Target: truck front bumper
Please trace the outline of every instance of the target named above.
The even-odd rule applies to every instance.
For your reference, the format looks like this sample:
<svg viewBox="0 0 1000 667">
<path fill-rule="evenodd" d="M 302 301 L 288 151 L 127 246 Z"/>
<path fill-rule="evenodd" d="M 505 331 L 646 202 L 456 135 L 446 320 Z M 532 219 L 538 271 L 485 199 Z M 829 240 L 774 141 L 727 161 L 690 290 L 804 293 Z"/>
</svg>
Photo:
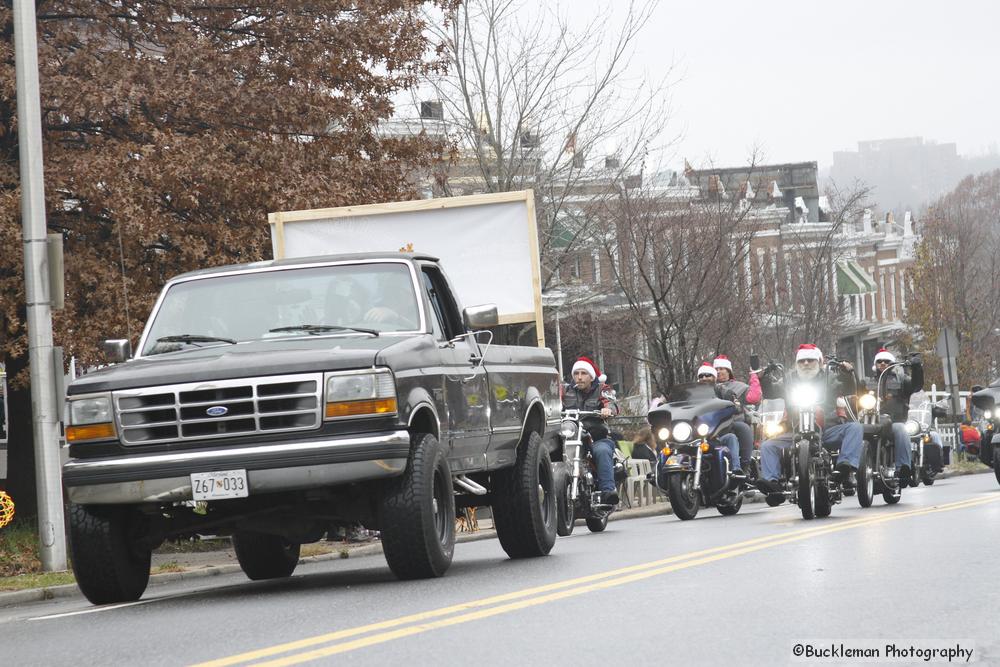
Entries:
<svg viewBox="0 0 1000 667">
<path fill-rule="evenodd" d="M 191 473 L 238 469 L 246 469 L 250 495 L 325 487 L 395 476 L 404 472 L 409 453 L 410 439 L 408 431 L 399 430 L 366 435 L 192 451 L 71 460 L 63 466 L 63 480 L 70 501 L 80 504 L 125 504 L 192 500 Z"/>
</svg>

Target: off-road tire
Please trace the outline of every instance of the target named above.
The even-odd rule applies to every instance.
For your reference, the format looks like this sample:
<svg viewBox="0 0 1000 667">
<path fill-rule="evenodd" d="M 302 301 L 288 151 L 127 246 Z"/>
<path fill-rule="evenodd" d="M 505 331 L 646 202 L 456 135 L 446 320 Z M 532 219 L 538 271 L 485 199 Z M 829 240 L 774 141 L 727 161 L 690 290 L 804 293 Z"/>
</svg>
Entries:
<svg viewBox="0 0 1000 667">
<path fill-rule="evenodd" d="M 447 571 L 453 559 L 455 539 L 455 506 L 450 467 L 437 439 L 433 434 L 419 433 L 412 436 L 412 452 L 403 475 L 390 480 L 384 487 L 380 505 L 380 536 L 386 561 L 394 574 L 403 580 L 440 577 Z"/>
<path fill-rule="evenodd" d="M 495 495 L 493 506 L 494 523 L 501 546 L 510 558 L 526 558 L 548 555 L 555 542 L 558 519 L 557 496 L 549 454 L 537 432 L 531 431 L 519 445 L 514 466 L 497 472 L 493 477 Z"/>
<path fill-rule="evenodd" d="M 1000 451 L 995 450 L 994 453 L 993 467 L 996 479 L 999 484 L 1000 482 Z"/>
<path fill-rule="evenodd" d="M 72 566 L 78 586 L 89 601 L 96 605 L 133 601 L 139 599 L 148 585 L 151 561 L 151 548 L 140 546 L 135 538 L 140 517 L 132 508 L 119 506 L 90 506 L 70 504 L 70 541 Z"/>
<path fill-rule="evenodd" d="M 300 555 L 300 544 L 291 542 L 280 536 L 249 531 L 240 531 L 233 534 L 232 539 L 233 547 L 240 566 L 246 576 L 253 581 L 288 577 L 295 571 Z"/>
<path fill-rule="evenodd" d="M 668 474 L 667 486 L 668 496 L 674 514 L 681 520 L 692 520 L 697 516 L 700 504 L 697 492 L 693 488 L 694 472 L 676 472 Z"/>
</svg>

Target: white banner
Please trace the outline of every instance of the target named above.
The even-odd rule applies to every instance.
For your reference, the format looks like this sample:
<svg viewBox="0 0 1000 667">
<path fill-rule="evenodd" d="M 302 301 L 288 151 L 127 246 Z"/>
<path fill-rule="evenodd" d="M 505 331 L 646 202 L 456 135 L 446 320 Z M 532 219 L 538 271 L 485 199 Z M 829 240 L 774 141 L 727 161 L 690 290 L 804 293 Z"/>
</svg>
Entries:
<svg viewBox="0 0 1000 667">
<path fill-rule="evenodd" d="M 416 252 L 438 257 L 463 307 L 491 303 L 497 304 L 501 323 L 537 322 L 540 345 L 542 334 L 539 259 L 532 190 L 516 192 L 277 213 L 269 214 L 273 251 L 275 259 L 362 252 Z"/>
</svg>

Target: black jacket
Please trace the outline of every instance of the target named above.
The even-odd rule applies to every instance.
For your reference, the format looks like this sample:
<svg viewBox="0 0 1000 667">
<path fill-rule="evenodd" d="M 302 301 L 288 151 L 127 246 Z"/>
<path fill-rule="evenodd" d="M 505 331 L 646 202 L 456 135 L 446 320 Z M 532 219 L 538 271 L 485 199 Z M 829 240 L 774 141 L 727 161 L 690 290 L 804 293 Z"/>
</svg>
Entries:
<svg viewBox="0 0 1000 667">
<path fill-rule="evenodd" d="M 787 395 L 789 389 L 805 384 L 814 386 L 819 396 L 818 407 L 822 408 L 823 422 L 826 426 L 841 423 L 846 420 L 839 415 L 836 402 L 838 397 L 854 395 L 857 391 L 857 378 L 853 371 L 846 371 L 839 369 L 835 373 L 824 368 L 812 379 L 801 378 L 795 370 L 791 371 L 782 379 L 770 379 L 765 390 L 762 380 L 763 397 L 770 399 L 781 398 L 785 399 L 786 411 L 791 419 L 797 419 L 798 411 Z"/>
<path fill-rule="evenodd" d="M 913 363 L 910 367 L 910 374 L 906 373 L 902 367 L 895 367 L 886 373 L 880 385 L 881 412 L 889 415 L 893 422 L 904 422 L 907 418 L 909 407 L 909 400 L 912 394 L 923 389 L 923 371 L 921 363 Z M 873 388 L 877 380 L 877 375 L 872 384 Z"/>
<path fill-rule="evenodd" d="M 605 407 L 611 409 L 613 414 L 617 414 L 617 406 L 602 394 L 605 390 L 610 391 L 610 387 L 601 383 L 593 382 L 588 393 L 578 390 L 575 384 L 569 383 L 564 386 L 563 405 L 565 409 L 573 409 L 589 411 L 599 411 Z M 585 427 L 595 441 L 608 437 L 609 430 L 604 420 L 597 417 L 589 416 L 582 420 Z"/>
</svg>

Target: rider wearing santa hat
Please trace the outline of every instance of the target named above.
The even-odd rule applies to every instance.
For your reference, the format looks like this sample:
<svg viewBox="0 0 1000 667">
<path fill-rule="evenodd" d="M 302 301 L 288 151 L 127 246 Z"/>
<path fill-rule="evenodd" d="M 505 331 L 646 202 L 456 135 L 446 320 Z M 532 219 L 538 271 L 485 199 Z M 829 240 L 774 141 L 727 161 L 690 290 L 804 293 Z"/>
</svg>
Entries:
<svg viewBox="0 0 1000 667">
<path fill-rule="evenodd" d="M 896 357 L 884 347 L 875 354 L 872 369 L 875 373 L 873 388 L 878 390 L 881 401 L 880 409 L 883 414 L 888 414 L 892 421 L 892 432 L 894 444 L 897 475 L 901 484 L 907 484 L 910 478 L 911 466 L 910 438 L 905 428 L 909 407 L 910 395 L 921 390 L 923 385 L 923 369 L 919 356 L 912 356 L 907 363 L 911 372 L 908 376 L 901 366 L 893 366 L 896 362 Z"/>
<path fill-rule="evenodd" d="M 598 489 L 602 492 L 602 499 L 605 504 L 617 505 L 619 500 L 614 481 L 613 451 L 615 447 L 604 419 L 618 413 L 617 405 L 608 397 L 612 394 L 610 387 L 605 384 L 606 376 L 601 374 L 595 362 L 584 355 L 577 359 L 572 368 L 573 382 L 565 385 L 563 396 L 563 408 L 600 412 L 601 417 L 591 416 L 582 419 L 584 426 L 592 437 L 591 453 L 596 465 Z"/>
<path fill-rule="evenodd" d="M 856 394 L 857 382 L 852 364 L 842 361 L 833 372 L 824 369 L 823 355 L 820 349 L 812 344 L 802 344 L 797 350 L 795 368 L 784 380 L 773 383 L 769 388 L 767 398 L 784 398 L 788 388 L 811 385 L 819 398 L 817 406 L 821 412 L 817 415 L 817 424 L 822 430 L 822 441 L 824 445 L 840 445 L 840 453 L 837 460 L 836 470 L 846 488 L 854 487 L 855 482 L 853 476 L 860 462 L 863 434 L 863 426 L 838 414 L 837 398 Z M 762 443 L 761 450 L 762 474 L 757 486 L 767 494 L 777 494 L 783 490 L 779 483 L 781 450 L 792 444 L 792 433 L 786 433 Z M 792 421 L 798 418 L 795 407 L 786 399 L 786 409 Z"/>
<path fill-rule="evenodd" d="M 718 436 L 717 441 L 719 445 L 726 447 L 729 451 L 732 470 L 735 475 L 743 475 L 740 441 L 737 436 L 733 432 L 728 432 Z M 718 373 L 714 366 L 705 362 L 697 371 L 697 380 L 699 383 L 710 384 L 713 386 L 716 395 L 722 397 L 717 383 Z M 750 460 L 748 455 L 746 460 Z"/>
<path fill-rule="evenodd" d="M 743 407 L 748 404 L 757 405 L 762 398 L 761 387 L 756 370 L 750 369 L 749 384 L 734 379 L 732 363 L 726 355 L 719 354 L 713 361 L 712 365 L 717 374 L 716 394 L 721 398 L 734 401 L 739 409 L 737 417 L 731 426 L 731 432 L 738 437 L 740 445 L 740 457 L 742 461 L 748 461 L 752 458 L 754 440 L 753 431 L 745 417 Z"/>
</svg>

